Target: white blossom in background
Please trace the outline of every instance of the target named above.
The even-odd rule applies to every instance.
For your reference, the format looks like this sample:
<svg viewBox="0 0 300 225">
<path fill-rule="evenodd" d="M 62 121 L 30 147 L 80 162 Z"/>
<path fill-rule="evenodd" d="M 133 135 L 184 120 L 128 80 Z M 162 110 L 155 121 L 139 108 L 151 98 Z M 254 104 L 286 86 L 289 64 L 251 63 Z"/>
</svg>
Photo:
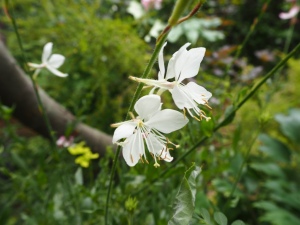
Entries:
<svg viewBox="0 0 300 225">
<path fill-rule="evenodd" d="M 158 167 L 159 165 L 157 161 L 162 160 L 169 162 L 173 160 L 169 152 L 170 148 L 167 146 L 170 144 L 179 147 L 167 139 L 162 133 L 168 134 L 183 127 L 188 123 L 188 119 L 181 113 L 177 111 L 169 109 L 160 110 L 162 105 L 160 96 L 156 95 L 147 95 L 140 98 L 133 107 L 138 115 L 136 118 L 131 112 L 132 119 L 131 120 L 110 125 L 113 127 L 117 127 L 113 136 L 113 143 L 122 146 L 122 151 L 124 159 L 129 166 L 135 166 L 139 160 L 148 163 L 148 162 L 145 150 L 145 144 L 148 150 L 155 161 L 154 167 Z M 125 141 L 121 141 L 124 137 Z"/>
<path fill-rule="evenodd" d="M 202 47 L 197 48 L 193 48 L 189 50 L 185 49 L 191 44 L 188 43 L 181 47 L 178 51 L 174 53 L 168 64 L 167 71 L 165 71 L 165 67 L 163 57 L 163 50 L 166 44 L 166 42 L 160 52 L 158 58 L 159 69 L 158 80 L 137 78 L 130 76 L 129 78 L 138 82 L 141 82 L 154 87 L 150 93 L 152 94 L 158 88 L 157 94 L 159 95 L 166 90 L 170 91 L 173 99 L 177 107 L 185 112 L 186 109 L 190 115 L 196 119 L 200 121 L 204 117 L 207 121 L 211 118 L 206 116 L 203 110 L 199 109 L 198 104 L 204 105 L 209 108 L 208 101 L 212 94 L 203 87 L 198 85 L 194 82 L 190 82 L 185 85 L 182 81 L 188 78 L 191 78 L 197 75 L 200 67 L 200 64 L 203 59 L 206 49 Z M 172 81 L 167 81 L 171 79 L 175 79 Z"/>
<path fill-rule="evenodd" d="M 34 74 L 34 76 L 37 76 L 41 69 L 45 68 L 55 75 L 61 77 L 65 77 L 69 75 L 56 70 L 64 63 L 65 58 L 63 55 L 57 54 L 51 54 L 52 52 L 53 43 L 49 42 L 44 46 L 42 56 L 42 64 L 28 63 L 29 67 L 30 67 L 36 70 Z"/>
</svg>

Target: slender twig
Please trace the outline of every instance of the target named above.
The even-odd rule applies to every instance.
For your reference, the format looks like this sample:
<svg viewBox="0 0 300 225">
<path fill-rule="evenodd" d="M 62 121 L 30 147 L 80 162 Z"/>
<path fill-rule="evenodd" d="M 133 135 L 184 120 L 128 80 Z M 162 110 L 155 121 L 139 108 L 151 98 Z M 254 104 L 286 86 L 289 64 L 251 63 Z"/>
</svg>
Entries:
<svg viewBox="0 0 300 225">
<path fill-rule="evenodd" d="M 226 72 L 225 74 L 227 75 L 233 64 L 239 57 L 242 51 L 256 27 L 257 25 L 261 20 L 261 19 L 266 11 L 268 6 L 271 1 L 272 0 L 267 0 L 263 5 L 259 14 L 254 20 L 248 32 L 241 45 L 239 45 L 235 54 L 234 57 L 231 62 L 227 65 Z"/>
<path fill-rule="evenodd" d="M 252 140 L 251 141 L 250 145 L 249 145 L 246 153 L 243 159 L 243 161 L 238 171 L 238 173 L 235 180 L 234 184 L 228 198 L 227 202 L 223 205 L 223 210 L 221 211 L 224 211 L 230 203 L 230 201 L 229 201 L 233 196 L 237 187 L 238 182 L 239 183 L 244 167 L 246 164 L 250 155 L 250 153 L 254 144 L 256 141 L 258 136 L 261 129 L 258 129 L 255 134 Z"/>
<path fill-rule="evenodd" d="M 188 15 L 179 19 L 176 24 L 177 25 L 189 19 L 196 14 L 201 7 L 202 7 L 203 3 L 204 2 L 199 2 L 192 10 Z M 167 25 L 158 37 L 156 42 L 159 42 L 162 37 L 164 34 L 169 32 L 172 27 L 172 25 L 168 24 L 170 25 Z"/>
<path fill-rule="evenodd" d="M 148 77 L 162 47 L 167 38 L 167 36 L 172 27 L 168 25 L 166 27 L 161 33 L 157 39 L 154 51 L 144 72 L 141 77 L 142 78 L 146 78 Z M 118 146 L 113 162 L 110 178 L 107 196 L 106 200 L 105 213 L 105 225 L 109 224 L 108 223 L 108 214 L 112 185 L 117 163 L 121 149 L 121 148 L 122 147 Z M 135 92 L 129 107 L 125 120 L 129 119 L 129 113 L 133 111 L 134 105 L 140 95 L 144 85 L 143 83 L 140 83 L 137 88 Z M 188 16 L 181 19 L 179 19 L 180 23 L 188 19 L 192 16 L 198 11 L 202 4 L 200 4 L 200 3 L 196 5 Z"/>
<path fill-rule="evenodd" d="M 300 50 L 300 42 L 292 51 L 273 68 L 269 73 L 253 86 L 249 92 L 237 105 L 233 107 L 231 112 L 217 125 L 214 127 L 213 131 L 214 133 L 227 124 L 228 124 L 228 121 L 232 120 L 232 119 L 237 111 L 254 95 L 261 86 L 279 70 L 296 52 Z M 152 186 L 152 184 L 156 182 L 162 178 L 169 172 L 171 168 L 175 167 L 179 162 L 190 154 L 205 142 L 209 137 L 204 137 L 200 140 L 187 151 L 182 155 L 174 162 L 155 178 L 150 181 L 143 186 L 132 194 L 132 195 L 136 195 L 146 190 Z"/>
<path fill-rule="evenodd" d="M 54 134 L 50 124 L 49 119 L 46 113 L 44 106 L 42 102 L 38 91 L 38 87 L 36 82 L 34 78 L 34 73 L 33 75 L 31 74 L 27 64 L 27 59 L 23 46 L 20 34 L 19 33 L 17 24 L 15 18 L 13 7 L 10 7 L 9 6 L 9 0 L 5 0 L 5 4 L 7 9 L 7 13 L 8 13 L 9 8 L 11 8 L 11 15 L 8 14 L 8 16 L 11 20 L 16 34 L 19 46 L 21 50 L 22 58 L 25 72 L 28 74 L 31 80 L 34 90 L 35 94 L 37 98 L 38 104 L 39 109 L 41 112 L 47 128 L 50 135 L 52 144 L 55 145 L 56 141 L 56 139 L 55 134 Z"/>
<path fill-rule="evenodd" d="M 113 162 L 110 178 L 108 190 L 106 201 L 105 212 L 105 224 L 107 225 L 108 223 L 108 213 L 110 197 L 112 186 L 114 176 L 116 168 L 117 163 L 121 149 L 121 148 L 122 147 L 118 146 Z M 160 40 L 156 45 L 154 51 L 148 64 L 141 78 L 147 78 L 149 75 L 159 53 L 159 52 L 163 45 L 167 37 L 167 33 L 164 33 L 164 34 Z M 129 114 L 133 109 L 135 103 L 139 97 L 141 92 L 144 85 L 145 84 L 140 83 L 137 88 L 135 92 L 128 110 L 127 113 L 125 120 L 129 119 Z"/>
</svg>

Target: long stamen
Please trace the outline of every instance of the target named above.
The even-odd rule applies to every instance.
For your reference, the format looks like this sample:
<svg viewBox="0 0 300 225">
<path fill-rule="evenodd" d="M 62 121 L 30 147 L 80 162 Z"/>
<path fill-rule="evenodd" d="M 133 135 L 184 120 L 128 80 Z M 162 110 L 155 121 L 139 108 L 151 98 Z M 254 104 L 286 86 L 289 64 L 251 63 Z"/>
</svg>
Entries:
<svg viewBox="0 0 300 225">
<path fill-rule="evenodd" d="M 179 145 L 178 145 L 172 142 L 168 139 L 167 138 L 167 143 L 172 145 L 176 147 L 174 148 L 179 148 L 181 146 Z"/>
</svg>

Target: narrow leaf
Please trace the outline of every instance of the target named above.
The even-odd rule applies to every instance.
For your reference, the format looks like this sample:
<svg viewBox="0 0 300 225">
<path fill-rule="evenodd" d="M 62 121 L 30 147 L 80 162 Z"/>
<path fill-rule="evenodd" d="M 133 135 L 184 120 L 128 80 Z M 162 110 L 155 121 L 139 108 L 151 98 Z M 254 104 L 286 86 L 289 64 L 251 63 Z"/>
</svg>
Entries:
<svg viewBox="0 0 300 225">
<path fill-rule="evenodd" d="M 173 210 L 173 215 L 171 219 L 169 220 L 168 225 L 188 225 L 192 217 L 194 210 L 195 206 L 196 184 L 196 180 L 201 171 L 201 169 L 193 164 L 185 173 L 184 177 L 182 181 L 178 192 L 175 199 Z"/>
</svg>

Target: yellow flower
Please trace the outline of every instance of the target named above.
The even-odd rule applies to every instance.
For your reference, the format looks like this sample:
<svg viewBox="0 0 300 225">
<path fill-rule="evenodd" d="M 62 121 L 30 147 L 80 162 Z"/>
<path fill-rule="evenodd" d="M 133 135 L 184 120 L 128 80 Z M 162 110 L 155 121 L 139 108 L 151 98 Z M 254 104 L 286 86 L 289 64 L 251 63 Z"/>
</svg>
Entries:
<svg viewBox="0 0 300 225">
<path fill-rule="evenodd" d="M 87 168 L 89 165 L 91 159 L 95 159 L 99 157 L 99 154 L 95 153 L 95 154 L 92 153 L 90 148 L 85 146 L 85 142 L 80 142 L 80 143 L 73 145 L 72 146 L 68 148 L 69 153 L 73 155 L 80 155 L 75 159 L 75 163 L 80 165 L 82 167 Z"/>
</svg>

